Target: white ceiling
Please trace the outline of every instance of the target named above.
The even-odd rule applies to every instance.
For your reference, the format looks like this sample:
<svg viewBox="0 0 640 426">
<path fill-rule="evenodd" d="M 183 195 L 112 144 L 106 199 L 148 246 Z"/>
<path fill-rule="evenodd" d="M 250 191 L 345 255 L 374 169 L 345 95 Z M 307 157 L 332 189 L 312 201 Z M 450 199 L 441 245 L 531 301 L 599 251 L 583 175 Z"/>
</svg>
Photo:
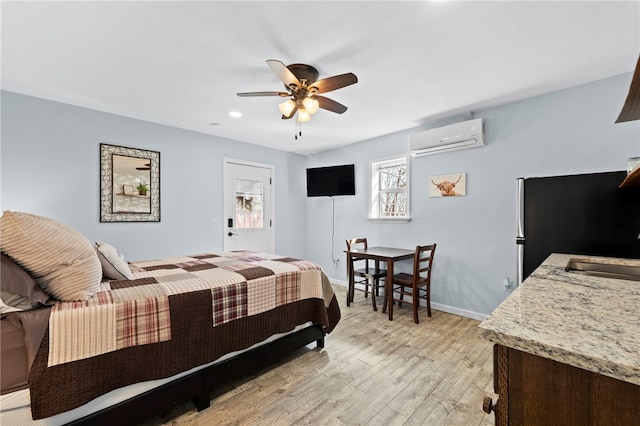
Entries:
<svg viewBox="0 0 640 426">
<path fill-rule="evenodd" d="M 607 1 L 501 2 L 416 1 L 402 2 L 359 1 L 109 2 L 2 2 L 2 89 L 297 153 L 311 153 L 415 127 L 428 122 L 632 71 L 640 50 L 640 3 Z M 283 85 L 264 61 L 277 58 L 286 64 L 304 63 L 316 66 L 322 78 L 347 72 L 356 73 L 360 82 L 325 95 L 349 107 L 342 116 L 322 109 L 303 128 L 302 137 L 294 141 L 294 120 L 282 120 L 278 109 L 279 97 L 237 98 L 236 92 L 283 90 Z M 240 119 L 229 117 L 231 109 L 244 113 Z"/>
</svg>

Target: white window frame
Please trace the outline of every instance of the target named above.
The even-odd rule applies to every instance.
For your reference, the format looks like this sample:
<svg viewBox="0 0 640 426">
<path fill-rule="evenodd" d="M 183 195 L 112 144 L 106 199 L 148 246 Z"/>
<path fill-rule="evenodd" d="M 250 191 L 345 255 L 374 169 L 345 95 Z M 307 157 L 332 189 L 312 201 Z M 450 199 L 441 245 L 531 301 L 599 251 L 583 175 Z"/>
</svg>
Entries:
<svg viewBox="0 0 640 426">
<path fill-rule="evenodd" d="M 384 222 L 393 222 L 402 223 L 410 221 L 410 155 L 402 155 L 372 160 L 369 163 L 370 181 L 369 200 L 369 220 Z M 389 165 L 403 160 L 406 168 L 406 188 L 400 191 L 406 192 L 407 203 L 405 216 L 384 217 L 380 216 L 379 183 L 381 166 L 385 164 Z"/>
</svg>

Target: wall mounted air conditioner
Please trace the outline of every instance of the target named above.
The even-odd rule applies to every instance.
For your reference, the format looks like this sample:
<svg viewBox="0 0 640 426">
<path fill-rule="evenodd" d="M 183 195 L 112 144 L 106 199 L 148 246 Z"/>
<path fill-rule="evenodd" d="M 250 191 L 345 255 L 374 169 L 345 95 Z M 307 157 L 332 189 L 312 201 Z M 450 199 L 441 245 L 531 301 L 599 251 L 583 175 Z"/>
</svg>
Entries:
<svg viewBox="0 0 640 426">
<path fill-rule="evenodd" d="M 470 148 L 484 146 L 483 129 L 483 119 L 473 119 L 470 120 L 432 129 L 409 135 L 409 142 L 411 155 L 415 157 L 435 154 L 457 150 Z"/>
</svg>

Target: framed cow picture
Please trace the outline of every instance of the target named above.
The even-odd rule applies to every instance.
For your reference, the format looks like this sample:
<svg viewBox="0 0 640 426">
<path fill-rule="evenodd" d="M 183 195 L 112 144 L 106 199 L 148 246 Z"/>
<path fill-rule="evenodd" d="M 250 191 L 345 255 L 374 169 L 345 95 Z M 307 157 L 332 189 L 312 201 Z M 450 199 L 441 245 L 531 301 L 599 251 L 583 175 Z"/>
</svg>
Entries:
<svg viewBox="0 0 640 426">
<path fill-rule="evenodd" d="M 462 173 L 457 173 L 435 176 L 431 176 L 429 180 L 429 186 L 428 193 L 429 197 L 441 197 L 462 196 L 466 196 L 466 173 L 460 172 Z"/>
</svg>

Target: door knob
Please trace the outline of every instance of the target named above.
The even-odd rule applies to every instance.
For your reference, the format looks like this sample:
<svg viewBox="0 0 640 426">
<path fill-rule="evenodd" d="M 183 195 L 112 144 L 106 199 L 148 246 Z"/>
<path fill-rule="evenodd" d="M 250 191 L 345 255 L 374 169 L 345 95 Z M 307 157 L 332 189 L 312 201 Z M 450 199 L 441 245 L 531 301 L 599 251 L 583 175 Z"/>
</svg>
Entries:
<svg viewBox="0 0 640 426">
<path fill-rule="evenodd" d="M 239 234 L 229 231 L 228 234 L 229 238 L 230 237 L 234 235 L 238 235 Z"/>
<path fill-rule="evenodd" d="M 482 406 L 483 411 L 489 414 L 493 411 L 495 411 L 496 406 L 497 402 L 494 404 L 491 397 L 489 396 L 485 396 L 483 400 L 483 408 Z"/>
</svg>

